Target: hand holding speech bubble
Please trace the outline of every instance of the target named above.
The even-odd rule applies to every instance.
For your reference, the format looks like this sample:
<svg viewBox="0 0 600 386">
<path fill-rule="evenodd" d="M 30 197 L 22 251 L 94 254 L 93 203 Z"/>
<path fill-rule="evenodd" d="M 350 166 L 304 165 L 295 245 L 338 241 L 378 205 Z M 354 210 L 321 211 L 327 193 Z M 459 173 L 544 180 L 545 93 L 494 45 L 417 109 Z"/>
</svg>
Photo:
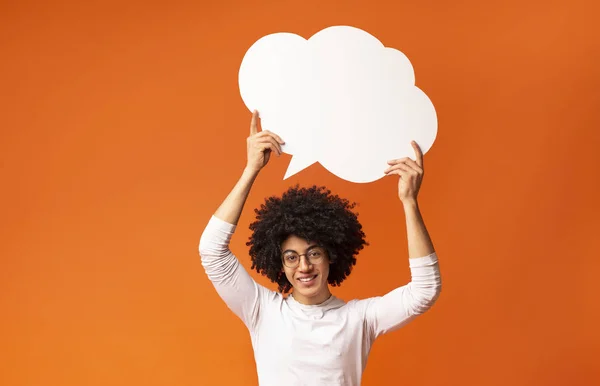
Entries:
<svg viewBox="0 0 600 386">
<path fill-rule="evenodd" d="M 355 27 L 345 26 L 333 26 L 320 31 L 307 40 L 293 33 L 274 33 L 261 38 L 252 45 L 243 58 L 239 73 L 239 84 L 241 97 L 248 109 L 260 111 L 262 127 L 279 135 L 286 143 L 281 150 L 293 156 L 283 179 L 287 178 L 318 161 L 333 174 L 350 182 L 367 183 L 383 178 L 387 160 L 415 156 L 410 142 L 415 139 L 424 154 L 432 147 L 437 133 L 437 118 L 434 106 L 425 93 L 416 87 L 413 68 L 408 58 L 401 51 L 386 47 L 372 35 Z"/>
</svg>

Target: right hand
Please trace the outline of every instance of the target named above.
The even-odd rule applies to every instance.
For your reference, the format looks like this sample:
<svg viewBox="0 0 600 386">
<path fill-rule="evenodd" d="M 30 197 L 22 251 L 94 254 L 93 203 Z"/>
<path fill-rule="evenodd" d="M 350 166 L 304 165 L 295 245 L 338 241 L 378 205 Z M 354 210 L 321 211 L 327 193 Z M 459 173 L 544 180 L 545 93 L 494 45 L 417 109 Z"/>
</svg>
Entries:
<svg viewBox="0 0 600 386">
<path fill-rule="evenodd" d="M 279 157 L 282 153 L 281 146 L 284 142 L 279 136 L 267 130 L 258 131 L 258 125 L 259 115 L 256 109 L 253 113 L 250 128 L 250 135 L 247 139 L 247 169 L 258 173 L 268 162 L 273 151 Z"/>
</svg>

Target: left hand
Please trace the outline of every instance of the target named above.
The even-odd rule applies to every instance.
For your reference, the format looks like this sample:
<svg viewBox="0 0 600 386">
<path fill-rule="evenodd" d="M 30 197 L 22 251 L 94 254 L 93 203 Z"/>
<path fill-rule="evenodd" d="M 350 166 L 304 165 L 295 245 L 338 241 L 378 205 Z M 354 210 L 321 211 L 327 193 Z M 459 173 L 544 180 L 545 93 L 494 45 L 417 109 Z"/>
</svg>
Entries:
<svg viewBox="0 0 600 386">
<path fill-rule="evenodd" d="M 383 172 L 387 175 L 395 174 L 399 175 L 398 195 L 403 204 L 416 203 L 418 194 L 424 174 L 423 161 L 423 155 L 419 147 L 415 141 L 412 141 L 411 144 L 415 152 L 416 160 L 413 160 L 408 157 L 388 161 L 389 167 Z"/>
</svg>

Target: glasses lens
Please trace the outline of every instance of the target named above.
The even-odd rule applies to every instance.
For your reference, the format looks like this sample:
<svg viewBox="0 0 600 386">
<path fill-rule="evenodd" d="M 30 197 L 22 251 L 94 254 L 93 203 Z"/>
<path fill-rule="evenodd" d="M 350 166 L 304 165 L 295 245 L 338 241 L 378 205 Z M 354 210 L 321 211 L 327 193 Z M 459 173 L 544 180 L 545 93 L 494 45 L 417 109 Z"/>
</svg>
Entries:
<svg viewBox="0 0 600 386">
<path fill-rule="evenodd" d="M 298 265 L 300 259 L 298 255 L 299 254 L 291 253 L 286 253 L 283 257 L 283 261 L 286 266 L 292 268 Z"/>
<path fill-rule="evenodd" d="M 323 256 L 324 256 L 324 252 L 323 249 L 319 248 L 314 248 L 307 255 L 310 262 L 314 264 L 320 262 Z"/>
</svg>

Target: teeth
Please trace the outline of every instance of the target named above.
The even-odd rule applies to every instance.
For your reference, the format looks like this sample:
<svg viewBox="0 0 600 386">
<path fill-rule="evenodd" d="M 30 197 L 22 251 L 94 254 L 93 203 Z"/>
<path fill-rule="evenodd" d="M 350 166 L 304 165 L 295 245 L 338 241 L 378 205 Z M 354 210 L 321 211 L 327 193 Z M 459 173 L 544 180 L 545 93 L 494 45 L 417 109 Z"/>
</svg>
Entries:
<svg viewBox="0 0 600 386">
<path fill-rule="evenodd" d="M 306 278 L 302 278 L 298 279 L 299 281 L 306 282 L 310 281 L 316 277 L 317 276 L 311 276 L 313 277 Z"/>
</svg>

